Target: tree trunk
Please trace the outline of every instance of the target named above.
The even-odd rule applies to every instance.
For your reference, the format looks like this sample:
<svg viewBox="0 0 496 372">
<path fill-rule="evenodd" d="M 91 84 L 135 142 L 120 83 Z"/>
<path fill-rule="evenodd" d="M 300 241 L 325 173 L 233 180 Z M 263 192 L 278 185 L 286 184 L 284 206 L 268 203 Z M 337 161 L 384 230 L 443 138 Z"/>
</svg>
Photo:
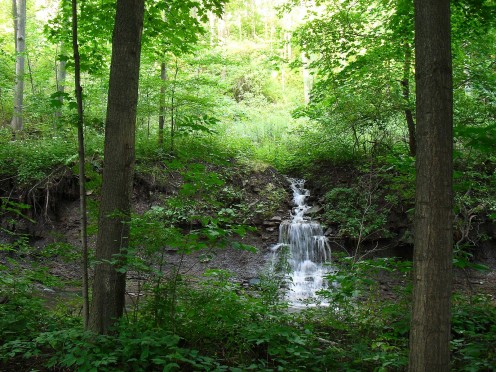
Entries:
<svg viewBox="0 0 496 372">
<path fill-rule="evenodd" d="M 67 63 L 64 56 L 64 58 L 59 59 L 58 65 L 55 61 L 56 71 L 55 70 L 56 78 L 56 89 L 59 94 L 58 99 L 62 105 L 64 99 L 63 94 L 65 91 L 66 69 L 66 65 Z M 61 106 L 56 109 L 55 117 L 58 122 L 61 116 Z M 65 49 L 63 41 L 60 46 L 60 55 L 65 55 Z M 56 62 L 59 58 L 59 56 L 56 56 Z"/>
<path fill-rule="evenodd" d="M 99 333 L 108 333 L 112 324 L 122 316 L 125 297 L 125 258 L 130 229 L 129 225 L 135 160 L 135 129 L 141 45 L 144 9 L 144 0 L 118 0 L 113 34 L 111 63 L 105 135 L 103 179 L 99 220 L 99 228 L 96 246 L 96 263 L 90 318 L 90 329 Z"/>
<path fill-rule="evenodd" d="M 167 79 L 166 64 L 165 62 L 161 62 L 161 86 L 160 93 L 159 116 L 159 122 L 158 143 L 163 145 L 164 135 L 165 113 L 165 83 Z"/>
<path fill-rule="evenodd" d="M 175 149 L 175 133 L 176 129 L 177 109 L 175 106 L 175 94 L 176 88 L 177 78 L 179 67 L 177 57 L 175 61 L 175 66 L 174 81 L 172 86 L 171 97 L 171 106 L 170 129 L 170 152 L 173 156 Z"/>
<path fill-rule="evenodd" d="M 16 80 L 14 90 L 14 108 L 13 117 L 11 123 L 12 128 L 16 131 L 19 131 L 23 129 L 23 109 L 24 87 L 25 54 L 26 21 L 26 0 L 13 0 L 13 4 L 15 35 L 16 59 Z M 17 6 L 17 1 L 19 2 Z"/>
<path fill-rule="evenodd" d="M 215 15 L 211 12 L 208 13 L 209 23 L 209 28 L 210 32 L 209 34 L 210 40 L 209 38 L 210 43 L 210 47 L 213 47 L 214 45 L 215 27 Z"/>
<path fill-rule="evenodd" d="M 302 65 L 303 75 L 304 97 L 304 102 L 307 106 L 308 105 L 310 101 L 310 95 L 312 80 L 310 72 L 309 67 L 310 62 L 306 55 L 304 51 L 302 51 L 301 54 Z"/>
<path fill-rule="evenodd" d="M 243 39 L 242 26 L 242 22 L 241 15 L 238 15 L 238 21 L 237 21 L 239 37 L 239 41 L 242 41 Z"/>
<path fill-rule="evenodd" d="M 12 14 L 14 26 L 14 33 L 15 51 L 17 51 L 17 47 L 18 29 L 19 25 L 18 24 L 19 19 L 18 18 L 17 4 L 17 0 L 12 0 Z"/>
<path fill-rule="evenodd" d="M 291 33 L 288 31 L 287 30 L 284 34 L 285 43 L 286 51 L 287 49 L 286 58 L 287 62 L 289 63 L 292 57 L 291 37 Z M 291 23 L 290 24 L 291 26 Z"/>
<path fill-rule="evenodd" d="M 450 338 L 450 312 L 452 284 L 453 208 L 452 176 L 453 162 L 452 158 L 453 144 L 453 106 L 449 0 L 415 0 L 416 60 L 417 134 L 418 147 L 416 161 L 417 174 L 416 185 L 414 272 L 413 309 L 410 337 L 409 371 L 448 371 L 450 360 L 449 344 Z"/>
<path fill-rule="evenodd" d="M 25 54 L 25 59 L 27 63 L 28 69 L 28 74 L 30 79 L 31 91 L 33 95 L 37 92 L 35 92 L 35 87 L 34 82 L 32 69 L 30 59 L 28 54 L 26 52 Z"/>
<path fill-rule="evenodd" d="M 89 317 L 88 259 L 87 218 L 85 177 L 85 159 L 83 110 L 82 91 L 80 75 L 80 60 L 78 44 L 77 0 L 72 0 L 72 33 L 74 60 L 75 92 L 77 104 L 78 118 L 78 143 L 79 165 L 79 186 L 80 208 L 81 241 L 82 245 L 82 273 L 83 315 L 83 322 L 85 330 L 88 327 Z"/>
<path fill-rule="evenodd" d="M 416 156 L 416 133 L 415 124 L 411 107 L 410 96 L 410 86 L 409 82 L 411 63 L 411 53 L 410 44 L 406 41 L 404 47 L 405 57 L 404 64 L 403 79 L 401 82 L 405 108 L 404 110 L 409 136 L 409 151 L 411 156 Z"/>
</svg>

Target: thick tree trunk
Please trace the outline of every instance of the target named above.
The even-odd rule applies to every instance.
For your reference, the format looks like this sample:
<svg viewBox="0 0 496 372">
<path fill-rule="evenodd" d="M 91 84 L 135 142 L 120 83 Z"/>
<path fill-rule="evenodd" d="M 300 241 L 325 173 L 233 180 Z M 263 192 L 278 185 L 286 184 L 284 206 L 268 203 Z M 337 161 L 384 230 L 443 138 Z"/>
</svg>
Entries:
<svg viewBox="0 0 496 372">
<path fill-rule="evenodd" d="M 410 338 L 410 371 L 448 371 L 450 360 L 449 344 L 450 338 L 450 303 L 452 287 L 453 207 L 452 177 L 453 123 L 452 73 L 450 35 L 450 17 L 449 0 L 415 0 L 417 127 L 417 150 L 416 165 L 417 171 L 416 192 L 413 309 Z"/>
<path fill-rule="evenodd" d="M 107 333 L 114 322 L 122 316 L 125 296 L 125 274 L 124 270 L 126 250 L 129 239 L 129 226 L 135 159 L 135 128 L 141 45 L 144 9 L 144 0 L 118 0 L 113 35 L 111 65 L 105 136 L 103 180 L 96 251 L 96 264 L 90 318 L 90 329 L 99 333 Z"/>
<path fill-rule="evenodd" d="M 14 90 L 14 110 L 11 125 L 14 130 L 19 131 L 23 129 L 23 109 L 24 87 L 25 54 L 26 21 L 26 0 L 13 0 L 13 4 L 15 35 L 16 57 L 16 80 Z"/>
<path fill-rule="evenodd" d="M 409 150 L 411 157 L 416 155 L 416 133 L 415 123 L 411 107 L 410 96 L 410 85 L 409 81 L 411 64 L 411 52 L 410 45 L 407 41 L 404 46 L 405 55 L 403 76 L 403 80 L 401 82 L 405 108 L 404 110 L 409 136 Z"/>
</svg>

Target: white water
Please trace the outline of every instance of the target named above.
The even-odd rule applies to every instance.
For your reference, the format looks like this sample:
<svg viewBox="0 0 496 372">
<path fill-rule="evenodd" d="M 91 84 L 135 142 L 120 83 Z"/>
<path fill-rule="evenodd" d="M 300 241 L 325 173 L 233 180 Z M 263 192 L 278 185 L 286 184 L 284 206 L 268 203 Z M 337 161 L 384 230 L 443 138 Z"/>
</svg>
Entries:
<svg viewBox="0 0 496 372">
<path fill-rule="evenodd" d="M 276 257 L 282 248 L 287 247 L 289 255 L 288 262 L 291 270 L 287 298 L 291 305 L 296 306 L 302 305 L 312 300 L 318 300 L 317 292 L 327 286 L 325 275 L 330 271 L 330 267 L 323 264 L 331 262 L 331 251 L 327 239 L 324 235 L 322 227 L 318 222 L 313 221 L 304 214 L 311 208 L 305 203 L 310 191 L 303 187 L 306 181 L 300 179 L 289 179 L 293 193 L 293 201 L 295 205 L 291 214 L 291 220 L 283 221 L 280 226 L 279 235 L 279 243 L 272 247 Z"/>
</svg>

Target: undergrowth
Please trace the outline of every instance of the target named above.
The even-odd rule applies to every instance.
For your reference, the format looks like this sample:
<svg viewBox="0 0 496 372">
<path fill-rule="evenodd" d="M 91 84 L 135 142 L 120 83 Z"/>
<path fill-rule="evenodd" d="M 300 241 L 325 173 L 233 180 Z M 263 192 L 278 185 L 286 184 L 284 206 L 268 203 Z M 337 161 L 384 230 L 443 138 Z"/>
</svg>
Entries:
<svg viewBox="0 0 496 372">
<path fill-rule="evenodd" d="M 281 285 L 280 278 L 267 274 L 256 287 L 246 288 L 235 282 L 229 272 L 218 270 L 209 271 L 199 282 L 174 273 L 167 276 L 158 271 L 147 271 L 149 287 L 143 286 L 143 302 L 130 310 L 108 335 L 96 335 L 83 331 L 78 312 L 63 304 L 49 311 L 40 299 L 34 281 L 27 277 L 27 272 L 19 272 L 16 285 L 2 275 L 0 296 L 9 300 L 0 305 L 0 366 L 5 370 L 15 365 L 35 363 L 37 368 L 53 368 L 86 371 L 200 371 L 293 371 L 354 370 L 401 371 L 407 368 L 409 320 L 411 288 L 409 263 L 392 259 L 356 260 L 339 256 L 328 279 L 334 284 L 321 294 L 332 304 L 327 307 L 311 307 L 291 312 L 273 289 Z M 453 331 L 452 344 L 453 370 L 468 371 L 489 371 L 496 361 L 496 309 L 489 296 L 455 295 L 453 303 Z M 379 280 L 385 275 L 393 275 L 399 280 L 386 296 Z"/>
</svg>

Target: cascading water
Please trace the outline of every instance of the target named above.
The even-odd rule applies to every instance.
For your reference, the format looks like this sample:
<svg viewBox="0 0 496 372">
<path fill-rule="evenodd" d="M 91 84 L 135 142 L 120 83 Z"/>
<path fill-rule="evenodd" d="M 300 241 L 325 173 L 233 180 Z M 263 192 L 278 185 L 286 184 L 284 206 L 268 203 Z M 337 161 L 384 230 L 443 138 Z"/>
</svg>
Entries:
<svg viewBox="0 0 496 372">
<path fill-rule="evenodd" d="M 280 250 L 287 248 L 289 269 L 290 282 L 287 300 L 293 305 L 298 306 L 318 297 L 315 293 L 326 287 L 325 275 L 331 269 L 323 264 L 330 261 L 331 257 L 330 247 L 321 225 L 304 215 L 311 207 L 305 203 L 310 191 L 304 188 L 304 179 L 290 179 L 293 195 L 294 207 L 291 215 L 292 219 L 281 223 L 279 233 L 279 243 L 272 247 L 276 257 L 280 256 Z"/>
</svg>

